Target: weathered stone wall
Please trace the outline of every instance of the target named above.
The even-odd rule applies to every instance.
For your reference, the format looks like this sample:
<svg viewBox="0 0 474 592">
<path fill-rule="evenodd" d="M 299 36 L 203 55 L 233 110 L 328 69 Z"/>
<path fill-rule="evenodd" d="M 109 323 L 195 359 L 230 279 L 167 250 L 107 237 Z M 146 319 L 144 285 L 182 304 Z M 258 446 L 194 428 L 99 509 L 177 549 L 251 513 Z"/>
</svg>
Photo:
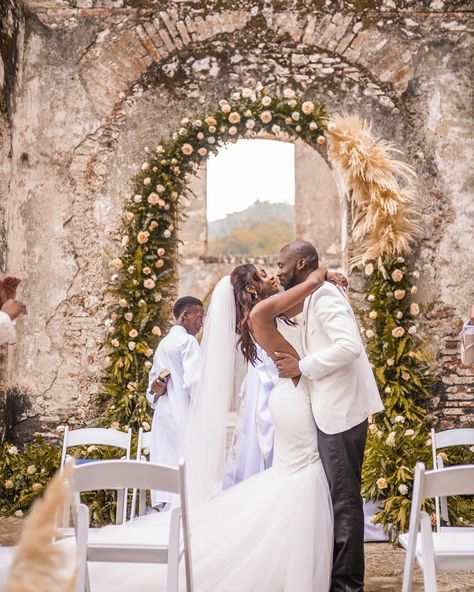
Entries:
<svg viewBox="0 0 474 592">
<path fill-rule="evenodd" d="M 371 120 L 377 134 L 400 145 L 418 172 L 418 195 L 426 233 L 416 260 L 422 274 L 420 301 L 436 303 L 429 322 L 434 336 L 431 345 L 440 382 L 433 403 L 442 421 L 459 424 L 473 412 L 473 371 L 460 368 L 456 331 L 474 296 L 474 283 L 468 280 L 474 252 L 470 238 L 473 215 L 471 158 L 473 153 L 471 74 L 472 58 L 469 3 L 457 1 L 359 0 L 352 2 L 241 0 L 153 2 L 146 0 L 27 0 L 24 36 L 16 84 L 7 121 L 12 148 L 2 148 L 0 214 L 7 211 L 8 271 L 24 276 L 22 296 L 28 303 L 29 315 L 19 323 L 19 343 L 9 350 L 5 377 L 6 387 L 27 393 L 31 407 L 26 420 L 12 429 L 13 436 L 68 421 L 72 424 L 92 421 L 101 363 L 105 355 L 101 348 L 109 278 L 108 259 L 120 250 L 116 234 L 123 200 L 129 193 L 129 179 L 142 163 L 144 145 L 155 145 L 161 136 L 167 137 L 183 117 L 212 108 L 235 89 L 261 82 L 276 93 L 289 85 L 308 98 L 324 100 L 329 111 L 354 111 Z"/>
</svg>

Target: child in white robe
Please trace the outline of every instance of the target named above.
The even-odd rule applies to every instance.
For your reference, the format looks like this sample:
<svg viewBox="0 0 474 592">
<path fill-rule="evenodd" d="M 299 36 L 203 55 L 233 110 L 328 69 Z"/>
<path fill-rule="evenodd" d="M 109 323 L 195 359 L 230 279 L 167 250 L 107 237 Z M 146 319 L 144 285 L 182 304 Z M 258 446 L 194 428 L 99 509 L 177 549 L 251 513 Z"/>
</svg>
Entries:
<svg viewBox="0 0 474 592">
<path fill-rule="evenodd" d="M 149 377 L 149 385 L 146 396 L 154 411 L 152 426 L 152 441 L 150 451 L 150 461 L 157 463 L 176 467 L 183 454 L 183 449 L 188 413 L 192 390 L 199 378 L 201 368 L 200 349 L 195 335 L 201 330 L 203 323 L 204 311 L 202 302 L 194 297 L 185 297 L 177 300 L 173 309 L 175 324 L 166 337 L 162 339 L 155 353 L 152 367 Z M 152 506 L 159 506 L 171 500 L 171 496 L 163 492 L 153 491 L 152 496 Z M 171 374 L 167 380 L 159 377 L 166 369 Z"/>
</svg>

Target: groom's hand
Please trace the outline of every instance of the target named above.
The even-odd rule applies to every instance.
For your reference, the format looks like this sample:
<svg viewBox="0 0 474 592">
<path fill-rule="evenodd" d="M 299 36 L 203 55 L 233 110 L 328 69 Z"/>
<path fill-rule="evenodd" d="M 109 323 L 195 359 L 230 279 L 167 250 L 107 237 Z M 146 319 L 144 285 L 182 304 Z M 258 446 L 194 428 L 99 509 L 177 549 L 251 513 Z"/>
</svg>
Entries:
<svg viewBox="0 0 474 592">
<path fill-rule="evenodd" d="M 299 359 L 293 355 L 288 353 L 280 352 L 275 352 L 275 356 L 278 358 L 275 363 L 277 367 L 280 378 L 296 378 L 300 376 L 301 372 L 299 366 Z"/>
</svg>

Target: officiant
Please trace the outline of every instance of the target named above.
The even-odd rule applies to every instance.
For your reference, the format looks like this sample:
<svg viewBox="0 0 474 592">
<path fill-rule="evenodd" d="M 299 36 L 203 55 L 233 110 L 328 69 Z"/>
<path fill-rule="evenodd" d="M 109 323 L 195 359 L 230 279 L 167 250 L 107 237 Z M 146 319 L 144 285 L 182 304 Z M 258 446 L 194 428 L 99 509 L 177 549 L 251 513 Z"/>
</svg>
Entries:
<svg viewBox="0 0 474 592">
<path fill-rule="evenodd" d="M 203 327 L 204 310 L 202 302 L 196 298 L 188 296 L 177 300 L 173 308 L 175 323 L 166 337 L 162 339 L 155 353 L 146 396 L 154 412 L 152 427 L 152 441 L 150 449 L 150 461 L 156 463 L 176 467 L 182 455 L 191 393 L 200 376 L 201 364 L 199 343 L 195 337 Z M 161 507 L 171 499 L 170 495 L 162 492 L 152 491 L 152 507 Z"/>
</svg>

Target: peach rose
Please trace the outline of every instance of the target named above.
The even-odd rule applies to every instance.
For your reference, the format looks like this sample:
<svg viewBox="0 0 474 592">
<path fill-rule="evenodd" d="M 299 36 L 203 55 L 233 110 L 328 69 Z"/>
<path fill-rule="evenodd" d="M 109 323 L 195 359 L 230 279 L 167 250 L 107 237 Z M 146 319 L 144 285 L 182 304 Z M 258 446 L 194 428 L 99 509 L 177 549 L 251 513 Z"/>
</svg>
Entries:
<svg viewBox="0 0 474 592">
<path fill-rule="evenodd" d="M 417 316 L 419 314 L 420 310 L 420 308 L 418 304 L 414 302 L 410 304 L 410 312 L 413 316 Z"/>
<path fill-rule="evenodd" d="M 212 117 L 209 117 L 205 119 L 206 124 L 209 126 L 215 126 L 217 123 L 216 119 Z"/>
<path fill-rule="evenodd" d="M 403 327 L 399 326 L 392 330 L 392 336 L 396 338 L 399 338 L 403 336 L 405 332 L 405 330 Z"/>
<path fill-rule="evenodd" d="M 191 155 L 193 152 L 193 148 L 189 143 L 185 143 L 181 148 L 182 153 L 187 156 Z"/>
<path fill-rule="evenodd" d="M 165 249 L 163 248 L 159 248 L 157 251 L 158 256 L 162 257 L 165 253 Z"/>
<path fill-rule="evenodd" d="M 152 329 L 152 335 L 157 336 L 161 336 L 162 333 L 160 328 L 159 327 L 155 325 Z"/>
<path fill-rule="evenodd" d="M 239 123 L 241 119 L 240 114 L 236 112 L 232 112 L 231 114 L 230 112 L 228 119 L 231 124 L 235 124 Z"/>
<path fill-rule="evenodd" d="M 391 275 L 392 279 L 394 282 L 398 282 L 402 280 L 404 276 L 403 272 L 399 269 L 395 269 L 392 273 Z"/>
<path fill-rule="evenodd" d="M 309 101 L 305 101 L 302 105 L 302 112 L 307 115 L 311 114 L 314 110 L 314 106 L 313 102 Z"/>
<path fill-rule="evenodd" d="M 158 194 L 153 192 L 148 196 L 147 200 L 150 205 L 156 205 L 159 203 L 160 199 Z"/>
<path fill-rule="evenodd" d="M 397 289 L 394 293 L 394 298 L 397 300 L 402 300 L 405 296 L 406 293 L 405 290 Z"/>
<path fill-rule="evenodd" d="M 384 489 L 388 487 L 388 484 L 386 479 L 382 477 L 378 479 L 376 483 L 378 488 L 380 489 Z"/>
<path fill-rule="evenodd" d="M 266 124 L 270 123 L 272 120 L 272 115 L 270 111 L 264 111 L 260 114 L 260 118 L 263 123 Z"/>
<path fill-rule="evenodd" d="M 144 287 L 148 289 L 152 289 L 155 287 L 155 283 L 153 279 L 149 278 L 147 278 L 143 283 Z"/>
<path fill-rule="evenodd" d="M 145 244 L 149 239 L 149 234 L 151 234 L 147 231 L 140 231 L 137 236 L 137 240 L 139 244 Z"/>
</svg>

